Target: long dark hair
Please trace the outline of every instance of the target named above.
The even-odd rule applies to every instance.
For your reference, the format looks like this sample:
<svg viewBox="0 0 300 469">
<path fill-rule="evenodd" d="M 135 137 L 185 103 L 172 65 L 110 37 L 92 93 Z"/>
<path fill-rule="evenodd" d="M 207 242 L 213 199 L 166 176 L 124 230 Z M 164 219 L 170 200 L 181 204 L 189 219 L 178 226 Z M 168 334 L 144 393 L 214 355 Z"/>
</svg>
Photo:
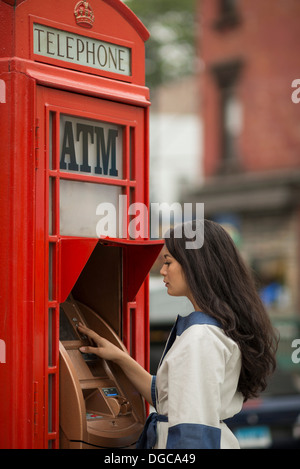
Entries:
<svg viewBox="0 0 300 469">
<path fill-rule="evenodd" d="M 239 346 L 242 357 L 242 364 L 238 388 L 246 400 L 257 396 L 266 388 L 268 376 L 276 369 L 276 353 L 278 341 L 267 312 L 257 292 L 256 286 L 252 275 L 234 244 L 231 237 L 219 224 L 209 220 L 203 222 L 193 222 L 192 230 L 204 228 L 204 242 L 202 247 L 197 249 L 188 249 L 186 242 L 191 239 L 185 235 L 184 229 L 181 237 L 177 237 L 172 228 L 165 238 L 165 244 L 170 253 L 181 265 L 194 300 L 201 310 L 220 322 L 226 335 L 233 339 Z"/>
</svg>

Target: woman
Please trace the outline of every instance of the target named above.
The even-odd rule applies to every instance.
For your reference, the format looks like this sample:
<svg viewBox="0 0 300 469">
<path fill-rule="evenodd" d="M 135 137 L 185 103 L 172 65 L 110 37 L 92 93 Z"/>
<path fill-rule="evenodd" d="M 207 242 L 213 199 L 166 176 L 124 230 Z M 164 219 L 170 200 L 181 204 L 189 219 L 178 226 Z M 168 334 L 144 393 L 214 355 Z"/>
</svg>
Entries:
<svg viewBox="0 0 300 469">
<path fill-rule="evenodd" d="M 267 314 L 257 293 L 251 276 L 227 232 L 218 224 L 204 219 L 204 226 L 198 223 L 197 229 L 204 229 L 204 243 L 200 249 L 187 249 L 185 231 L 179 238 L 173 229 L 165 239 L 163 251 L 164 263 L 160 271 L 169 294 L 173 296 L 185 296 L 191 301 L 194 311 L 186 317 L 178 316 L 169 338 L 157 371 L 157 376 L 152 376 L 128 355 L 85 327 L 80 329 L 95 341 L 97 347 L 86 347 L 81 351 L 99 354 L 103 358 L 116 362 L 123 370 L 136 388 L 157 411 L 149 416 L 143 433 L 136 448 L 185 448 L 239 448 L 238 441 L 223 421 L 239 412 L 244 401 L 257 395 L 266 388 L 267 378 L 275 369 L 276 338 Z"/>
</svg>

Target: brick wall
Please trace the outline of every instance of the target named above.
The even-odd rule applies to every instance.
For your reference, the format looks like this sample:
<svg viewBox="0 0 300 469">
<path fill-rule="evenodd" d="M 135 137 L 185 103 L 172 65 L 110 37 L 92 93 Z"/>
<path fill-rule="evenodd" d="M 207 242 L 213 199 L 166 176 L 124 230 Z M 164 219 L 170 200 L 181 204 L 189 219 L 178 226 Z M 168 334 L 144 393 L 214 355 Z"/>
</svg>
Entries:
<svg viewBox="0 0 300 469">
<path fill-rule="evenodd" d="M 238 155 L 242 168 L 247 171 L 262 171 L 273 169 L 300 167 L 300 105 L 292 102 L 291 97 L 293 90 L 291 86 L 294 79 L 300 78 L 299 58 L 300 44 L 300 2 L 296 0 L 265 0 L 261 1 L 241 0 L 237 2 L 238 23 L 232 27 L 216 27 L 219 16 L 219 0 L 200 0 L 199 10 L 201 29 L 199 36 L 199 53 L 203 66 L 200 78 L 202 101 L 202 115 L 204 123 L 204 171 L 207 176 L 214 174 L 219 165 L 220 153 L 220 142 L 218 129 L 220 125 L 219 94 L 210 69 L 216 64 L 240 58 L 243 62 L 242 72 L 236 87 L 236 92 L 242 106 L 242 129 L 237 141 Z"/>
</svg>

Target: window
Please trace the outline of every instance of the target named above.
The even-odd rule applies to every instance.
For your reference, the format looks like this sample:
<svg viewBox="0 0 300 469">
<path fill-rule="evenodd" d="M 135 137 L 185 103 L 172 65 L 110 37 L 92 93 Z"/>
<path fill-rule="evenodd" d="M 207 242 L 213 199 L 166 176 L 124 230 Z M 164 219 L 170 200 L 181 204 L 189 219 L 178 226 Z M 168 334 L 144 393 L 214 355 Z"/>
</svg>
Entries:
<svg viewBox="0 0 300 469">
<path fill-rule="evenodd" d="M 222 30 L 226 28 L 231 28 L 237 26 L 240 22 L 240 17 L 237 8 L 237 0 L 219 0 L 219 16 L 216 21 L 214 25 L 216 29 Z"/>
<path fill-rule="evenodd" d="M 239 171 L 240 164 L 237 146 L 237 140 L 242 130 L 242 122 L 243 118 L 242 105 L 238 97 L 237 90 L 237 85 L 240 75 L 242 67 L 242 61 L 238 60 L 231 62 L 214 66 L 212 70 L 219 91 L 220 101 L 220 120 L 221 124 L 220 133 L 220 172 L 222 173 Z"/>
</svg>

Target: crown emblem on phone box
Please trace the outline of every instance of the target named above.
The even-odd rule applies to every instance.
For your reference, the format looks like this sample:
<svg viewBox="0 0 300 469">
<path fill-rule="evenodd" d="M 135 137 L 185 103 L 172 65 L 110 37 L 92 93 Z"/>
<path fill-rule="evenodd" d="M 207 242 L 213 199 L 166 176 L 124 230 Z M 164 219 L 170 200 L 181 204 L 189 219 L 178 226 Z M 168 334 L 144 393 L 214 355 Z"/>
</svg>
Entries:
<svg viewBox="0 0 300 469">
<path fill-rule="evenodd" d="M 83 27 L 87 28 L 91 28 L 93 25 L 95 18 L 93 11 L 91 7 L 88 2 L 83 1 L 79 1 L 76 5 L 74 11 L 75 19 L 77 24 Z"/>
</svg>

